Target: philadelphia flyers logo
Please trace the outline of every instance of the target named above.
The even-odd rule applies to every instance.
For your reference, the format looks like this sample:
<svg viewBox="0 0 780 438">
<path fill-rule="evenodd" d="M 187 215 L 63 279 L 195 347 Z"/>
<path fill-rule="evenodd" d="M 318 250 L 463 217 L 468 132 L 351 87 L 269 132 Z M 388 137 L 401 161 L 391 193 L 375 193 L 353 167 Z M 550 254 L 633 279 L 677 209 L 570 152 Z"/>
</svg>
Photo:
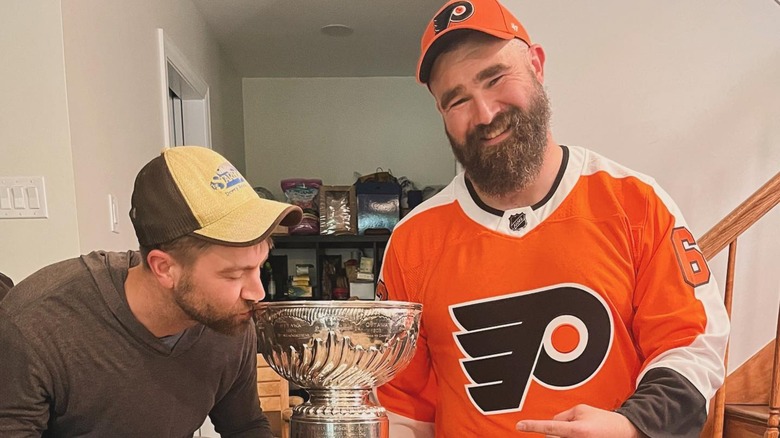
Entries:
<svg viewBox="0 0 780 438">
<path fill-rule="evenodd" d="M 450 23 L 458 23 L 464 21 L 473 15 L 474 11 L 474 7 L 469 1 L 459 1 L 451 4 L 437 14 L 433 19 L 435 35 L 449 27 Z"/>
<path fill-rule="evenodd" d="M 571 389 L 584 384 L 596 374 L 603 364 L 611 347 L 614 333 L 612 316 L 603 298 L 585 286 L 574 284 L 560 284 L 551 287 L 450 306 L 451 319 L 462 329 L 453 335 L 465 358 L 461 360 L 461 367 L 471 383 L 465 386 L 467 393 L 474 406 L 485 415 L 521 411 L 529 388 L 532 381 L 552 389 Z"/>
</svg>

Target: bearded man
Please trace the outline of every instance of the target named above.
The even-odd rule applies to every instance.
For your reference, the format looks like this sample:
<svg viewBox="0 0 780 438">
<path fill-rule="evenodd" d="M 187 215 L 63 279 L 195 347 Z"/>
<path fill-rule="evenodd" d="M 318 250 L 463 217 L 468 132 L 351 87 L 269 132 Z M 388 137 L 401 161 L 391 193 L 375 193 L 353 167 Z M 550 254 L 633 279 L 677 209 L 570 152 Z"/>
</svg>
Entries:
<svg viewBox="0 0 780 438">
<path fill-rule="evenodd" d="M 141 251 L 115 252 L 97 251 L 43 268 L 15 286 L 0 305 L 0 436 L 19 437 L 176 437 L 193 436 L 208 415 L 222 437 L 273 437 L 269 424 L 258 403 L 256 380 L 256 334 L 251 319 L 252 306 L 266 295 L 258 274 L 270 251 L 270 235 L 277 224 L 294 225 L 301 221 L 302 211 L 297 207 L 260 198 L 235 167 L 214 151 L 201 147 L 179 147 L 167 150 L 144 166 L 136 177 L 130 213 Z"/>
<path fill-rule="evenodd" d="M 378 400 L 389 411 L 391 437 L 497 437 L 550 435 L 564 437 L 697 437 L 706 418 L 709 400 L 724 380 L 724 353 L 730 325 L 716 284 L 677 206 L 653 180 L 581 147 L 558 145 L 551 136 L 549 103 L 543 86 L 545 53 L 539 44 L 533 44 L 519 21 L 496 0 L 451 0 L 434 16 L 424 34 L 417 78 L 433 95 L 453 151 L 464 170 L 443 191 L 417 207 L 395 227 L 384 260 L 377 291 L 379 299 L 421 302 L 424 306 L 418 346 L 411 364 L 389 383 L 377 389 Z"/>
</svg>

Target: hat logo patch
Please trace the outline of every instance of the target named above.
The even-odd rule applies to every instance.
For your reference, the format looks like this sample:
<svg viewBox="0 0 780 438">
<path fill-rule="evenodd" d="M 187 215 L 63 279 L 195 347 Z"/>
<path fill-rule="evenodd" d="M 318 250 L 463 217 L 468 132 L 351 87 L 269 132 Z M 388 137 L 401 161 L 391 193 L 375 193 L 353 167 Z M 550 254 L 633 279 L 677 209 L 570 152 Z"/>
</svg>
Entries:
<svg viewBox="0 0 780 438">
<path fill-rule="evenodd" d="M 225 162 L 218 167 L 215 174 L 212 178 L 211 185 L 212 189 L 219 191 L 224 191 L 227 195 L 239 188 L 237 186 L 245 182 L 245 180 L 238 170 L 233 165 L 228 162 Z"/>
<path fill-rule="evenodd" d="M 453 23 L 459 23 L 465 21 L 473 15 L 474 11 L 474 6 L 468 1 L 459 1 L 451 4 L 436 15 L 433 20 L 434 28 L 434 32 L 437 34 L 446 29 Z"/>
</svg>

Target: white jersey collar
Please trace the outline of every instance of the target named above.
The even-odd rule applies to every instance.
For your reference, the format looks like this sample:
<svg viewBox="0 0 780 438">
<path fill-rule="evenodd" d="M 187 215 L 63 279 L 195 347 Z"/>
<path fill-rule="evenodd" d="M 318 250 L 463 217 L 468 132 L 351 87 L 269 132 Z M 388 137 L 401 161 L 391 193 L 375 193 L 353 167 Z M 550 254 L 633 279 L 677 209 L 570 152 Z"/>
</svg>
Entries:
<svg viewBox="0 0 780 438">
<path fill-rule="evenodd" d="M 471 190 L 463 172 L 457 175 L 451 185 L 455 196 L 466 215 L 484 227 L 500 233 L 515 237 L 521 237 L 534 229 L 554 212 L 572 190 L 581 175 L 585 159 L 585 150 L 578 147 L 561 146 L 563 150 L 563 157 L 560 169 L 555 181 L 548 194 L 538 204 L 502 211 L 489 207 L 481 201 L 475 191 Z"/>
</svg>

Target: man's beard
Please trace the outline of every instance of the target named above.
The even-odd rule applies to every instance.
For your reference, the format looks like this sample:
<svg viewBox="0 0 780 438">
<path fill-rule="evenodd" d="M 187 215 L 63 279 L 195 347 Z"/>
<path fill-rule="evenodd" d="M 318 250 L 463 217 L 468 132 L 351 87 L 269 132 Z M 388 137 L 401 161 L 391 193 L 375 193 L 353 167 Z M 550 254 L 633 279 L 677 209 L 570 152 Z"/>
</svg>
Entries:
<svg viewBox="0 0 780 438">
<path fill-rule="evenodd" d="M 243 321 L 238 318 L 239 311 L 232 313 L 223 313 L 216 309 L 209 303 L 196 293 L 196 288 L 191 281 L 190 275 L 186 272 L 180 283 L 176 285 L 173 292 L 175 301 L 185 314 L 192 319 L 220 333 L 228 335 L 235 335 L 241 332 L 249 321 Z M 250 306 L 248 303 L 246 311 L 251 311 Z"/>
<path fill-rule="evenodd" d="M 541 84 L 534 77 L 535 92 L 530 102 L 530 106 L 527 112 L 515 106 L 497 114 L 489 125 L 480 125 L 467 134 L 465 144 L 460 144 L 447 132 L 454 154 L 465 170 L 469 180 L 488 196 L 499 197 L 528 188 L 539 174 L 544 159 L 550 116 L 550 110 L 547 96 Z M 492 146 L 482 146 L 482 139 L 487 132 L 503 132 L 508 126 L 511 130 L 510 136 L 500 143 Z"/>
</svg>

